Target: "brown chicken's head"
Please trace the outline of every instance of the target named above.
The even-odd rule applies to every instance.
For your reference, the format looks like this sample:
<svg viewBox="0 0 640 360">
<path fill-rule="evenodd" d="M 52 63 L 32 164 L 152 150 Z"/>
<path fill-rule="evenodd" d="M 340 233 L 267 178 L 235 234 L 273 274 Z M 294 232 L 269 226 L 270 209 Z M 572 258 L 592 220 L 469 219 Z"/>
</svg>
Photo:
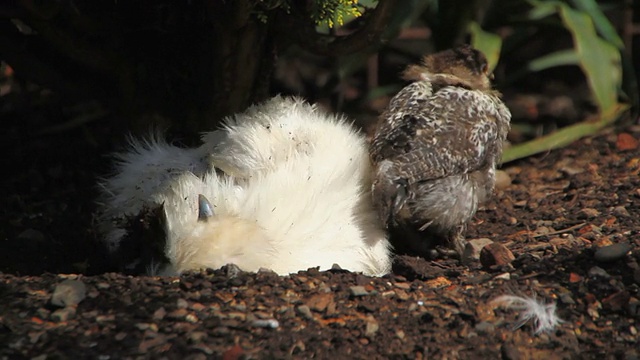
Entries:
<svg viewBox="0 0 640 360">
<path fill-rule="evenodd" d="M 459 86 L 474 90 L 490 90 L 493 76 L 490 72 L 487 60 L 485 56 L 482 52 L 467 45 L 463 45 L 456 48 L 443 51 L 425 56 L 421 64 L 417 65 L 410 65 L 403 73 L 403 79 L 410 81 L 428 81 L 432 83 L 448 86 Z"/>
</svg>

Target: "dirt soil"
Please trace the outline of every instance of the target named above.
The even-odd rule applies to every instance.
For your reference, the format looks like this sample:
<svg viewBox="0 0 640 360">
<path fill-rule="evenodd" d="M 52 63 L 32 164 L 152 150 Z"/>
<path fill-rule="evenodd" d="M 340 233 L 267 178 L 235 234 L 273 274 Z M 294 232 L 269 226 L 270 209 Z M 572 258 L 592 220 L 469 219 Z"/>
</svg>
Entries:
<svg viewBox="0 0 640 360">
<path fill-rule="evenodd" d="M 4 175 L 0 178 L 3 203 L 0 213 L 0 359 L 197 359 L 294 358 L 375 359 L 379 358 L 506 359 L 638 359 L 640 355 L 640 163 L 640 126 L 616 129 L 565 148 L 504 166 L 511 182 L 500 186 L 494 199 L 479 211 L 470 227 L 468 239 L 487 238 L 504 245 L 516 258 L 508 264 L 488 267 L 476 262 L 468 266 L 451 259 L 428 261 L 416 257 L 398 256 L 393 273 L 378 279 L 340 270 L 322 272 L 312 269 L 280 278 L 271 272 L 245 273 L 232 266 L 173 278 L 124 276 L 113 272 L 96 240 L 92 224 L 96 177 L 109 169 L 104 154 L 122 140 L 107 125 L 98 123 L 37 135 L 34 129 L 41 129 L 51 110 L 41 106 L 31 112 L 17 111 L 2 122 Z M 555 303 L 562 323 L 550 332 L 535 334 L 532 321 L 518 328 L 519 312 L 498 307 L 490 301 L 502 294 L 534 296 L 548 304 Z"/>
</svg>

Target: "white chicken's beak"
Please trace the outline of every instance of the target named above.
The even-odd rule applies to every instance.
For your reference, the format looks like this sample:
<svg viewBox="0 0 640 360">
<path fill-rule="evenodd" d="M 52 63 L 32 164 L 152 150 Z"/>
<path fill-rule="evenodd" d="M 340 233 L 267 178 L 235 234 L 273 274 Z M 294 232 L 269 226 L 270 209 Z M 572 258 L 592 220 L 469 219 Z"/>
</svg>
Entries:
<svg viewBox="0 0 640 360">
<path fill-rule="evenodd" d="M 199 206 L 198 215 L 198 221 L 208 221 L 208 219 L 214 215 L 212 206 L 211 205 L 209 201 L 204 195 L 200 194 L 198 196 L 198 208 Z"/>
</svg>

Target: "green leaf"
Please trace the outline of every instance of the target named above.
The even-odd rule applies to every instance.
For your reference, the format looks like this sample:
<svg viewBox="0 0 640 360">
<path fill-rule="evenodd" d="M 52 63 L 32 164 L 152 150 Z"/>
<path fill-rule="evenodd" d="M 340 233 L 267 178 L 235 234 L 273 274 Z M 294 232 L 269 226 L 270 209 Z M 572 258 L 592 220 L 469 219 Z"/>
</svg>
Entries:
<svg viewBox="0 0 640 360">
<path fill-rule="evenodd" d="M 475 48 L 483 52 L 487 58 L 490 71 L 493 71 L 499 60 L 502 43 L 502 39 L 497 35 L 483 30 L 477 22 L 474 21 L 469 24 L 469 31 L 471 35 L 471 45 Z"/>
<path fill-rule="evenodd" d="M 526 16 L 531 20 L 540 20 L 556 13 L 557 11 L 557 7 L 561 3 L 557 1 L 541 1 L 531 0 L 527 2 L 533 7 Z"/>
<path fill-rule="evenodd" d="M 575 49 L 568 49 L 566 50 L 562 50 L 545 55 L 531 61 L 527 66 L 527 71 L 539 71 L 547 69 L 553 67 L 567 65 L 579 65 L 579 55 Z"/>
<path fill-rule="evenodd" d="M 593 23 L 588 14 L 571 8 L 565 4 L 561 4 L 559 9 L 561 18 L 566 27 L 572 34 L 574 41 L 574 46 L 579 58 L 580 65 L 585 74 L 591 90 L 601 112 L 606 112 L 617 104 L 618 91 L 621 87 L 622 75 L 620 53 L 615 46 L 598 36 Z"/>
<path fill-rule="evenodd" d="M 572 2 L 576 8 L 588 14 L 591 18 L 595 25 L 595 26 L 604 39 L 613 44 L 619 49 L 624 49 L 624 44 L 617 32 L 600 8 L 595 0 L 572 0 Z"/>
<path fill-rule="evenodd" d="M 521 144 L 515 145 L 504 150 L 501 162 L 505 163 L 537 154 L 566 146 L 584 137 L 596 134 L 605 128 L 611 125 L 628 111 L 629 107 L 627 104 L 622 104 L 618 103 L 611 107 L 608 111 L 598 114 L 593 117 L 582 122 L 565 127 L 550 134 Z"/>
</svg>

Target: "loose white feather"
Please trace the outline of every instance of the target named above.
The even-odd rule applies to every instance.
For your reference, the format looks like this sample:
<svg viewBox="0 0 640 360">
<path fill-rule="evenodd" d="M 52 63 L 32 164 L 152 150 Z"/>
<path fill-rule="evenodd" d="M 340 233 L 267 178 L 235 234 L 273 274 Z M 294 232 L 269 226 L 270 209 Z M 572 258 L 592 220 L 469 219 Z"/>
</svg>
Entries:
<svg viewBox="0 0 640 360">
<path fill-rule="evenodd" d="M 116 248 L 124 233 L 123 221 L 107 221 L 137 214 L 143 207 L 164 204 L 167 235 L 165 253 L 171 264 L 160 274 L 176 274 L 188 270 L 210 267 L 217 268 L 228 263 L 234 263 L 244 270 L 253 272 L 265 267 L 283 275 L 316 266 L 327 270 L 335 263 L 346 269 L 372 275 L 382 275 L 390 271 L 390 248 L 385 232 L 378 222 L 371 201 L 370 163 L 365 138 L 341 117 L 328 114 L 298 99 L 277 97 L 226 120 L 224 130 L 204 134 L 202 147 L 195 149 L 180 149 L 153 138 L 145 142 L 134 142 L 132 150 L 121 156 L 117 175 L 105 180 L 104 222 L 107 241 Z M 204 195 L 212 205 L 213 215 L 205 221 L 198 221 L 198 195 Z M 221 176 L 214 167 L 225 171 Z"/>
<path fill-rule="evenodd" d="M 533 297 L 524 297 L 512 295 L 503 295 L 491 301 L 492 303 L 510 310 L 514 310 L 520 312 L 519 318 L 518 322 L 514 328 L 519 328 L 532 319 L 535 334 L 545 333 L 551 331 L 563 321 L 556 315 L 556 302 L 552 303 L 546 304 Z"/>
</svg>

